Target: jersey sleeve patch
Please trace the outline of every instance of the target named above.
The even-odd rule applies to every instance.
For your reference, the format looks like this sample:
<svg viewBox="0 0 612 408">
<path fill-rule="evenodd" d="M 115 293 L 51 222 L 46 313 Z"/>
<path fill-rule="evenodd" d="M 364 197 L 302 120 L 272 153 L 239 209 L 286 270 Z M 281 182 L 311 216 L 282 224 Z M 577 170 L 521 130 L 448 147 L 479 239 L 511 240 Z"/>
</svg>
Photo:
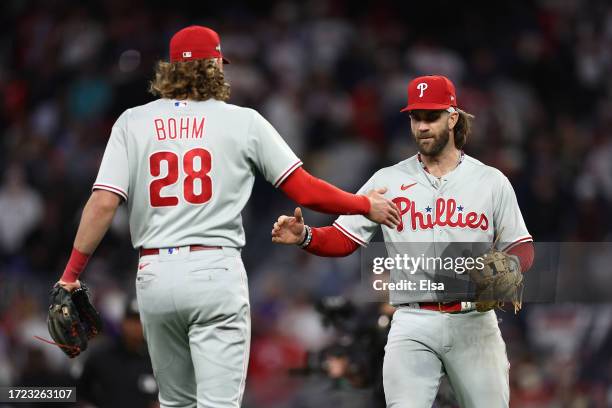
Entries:
<svg viewBox="0 0 612 408">
<path fill-rule="evenodd" d="M 293 164 L 280 175 L 277 179 L 274 184 L 273 184 L 275 188 L 278 188 L 287 177 L 298 168 L 304 164 L 301 162 L 303 161 L 299 160 Z"/>
<path fill-rule="evenodd" d="M 92 192 L 94 190 L 100 189 L 112 192 L 119 195 L 127 201 L 128 197 L 127 193 L 125 191 L 118 187 L 106 184 L 95 183 L 92 188 Z"/>
<path fill-rule="evenodd" d="M 332 225 L 336 228 L 346 236 L 353 241 L 363 247 L 367 246 L 367 243 L 363 240 L 359 238 L 355 235 L 350 232 L 345 228 L 340 225 L 336 220 Z"/>
</svg>

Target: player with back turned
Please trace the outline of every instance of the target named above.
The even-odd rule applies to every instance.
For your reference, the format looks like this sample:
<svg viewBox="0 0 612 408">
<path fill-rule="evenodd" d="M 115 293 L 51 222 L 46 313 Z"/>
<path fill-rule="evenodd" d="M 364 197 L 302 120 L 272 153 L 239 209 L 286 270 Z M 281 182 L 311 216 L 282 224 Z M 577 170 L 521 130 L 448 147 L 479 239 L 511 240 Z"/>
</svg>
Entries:
<svg viewBox="0 0 612 408">
<path fill-rule="evenodd" d="M 470 132 L 472 116 L 458 108 L 455 87 L 448 78 L 441 76 L 425 76 L 413 79 L 408 86 L 408 104 L 402 111 L 408 112 L 419 153 L 399 163 L 376 172 L 362 188 L 361 192 L 384 185 L 390 187 L 385 195 L 398 205 L 403 221 L 396 227 L 381 226 L 388 252 L 404 243 L 421 243 L 424 248 L 448 247 L 453 243 L 482 243 L 491 248 L 484 259 L 482 271 L 469 271 L 476 284 L 476 298 L 442 302 L 439 294 L 428 291 L 389 291 L 390 302 L 396 307 L 385 351 L 383 379 L 386 400 L 388 408 L 429 408 L 433 404 L 442 374 L 446 374 L 462 408 L 509 407 L 509 365 L 504 344 L 493 308 L 499 304 L 496 290 L 505 289 L 519 297 L 513 300 L 516 308 L 520 307 L 520 295 L 517 291 L 522 281 L 522 273 L 530 268 L 534 254 L 532 239 L 526 228 L 511 184 L 499 170 L 485 165 L 462 151 Z M 312 228 L 305 224 L 298 207 L 293 217 L 281 216 L 272 229 L 272 242 L 299 245 L 307 251 L 320 256 L 346 256 L 370 241 L 379 227 L 360 215 L 342 216 L 330 227 Z M 392 268 L 391 279 L 397 282 L 405 278 L 415 281 L 427 274 L 423 271 L 411 271 L 412 277 Z"/>
<path fill-rule="evenodd" d="M 223 58 L 218 34 L 207 27 L 191 26 L 176 33 L 170 41 L 170 62 L 159 61 L 150 90 L 160 98 L 148 104 L 126 110 L 114 124 L 90 198 L 84 209 L 69 262 L 59 282 L 60 286 L 71 291 L 80 288 L 79 276 L 107 230 L 118 206 L 125 200 L 128 210 L 132 244 L 140 253 L 136 282 L 137 295 L 143 328 L 159 389 L 161 407 L 195 407 L 220 408 L 239 407 L 242 399 L 249 355 L 250 326 L 247 278 L 240 255 L 245 239 L 240 215 L 251 194 L 256 168 L 270 182 L 299 204 L 320 212 L 339 214 L 360 214 L 375 222 L 392 227 L 399 222 L 399 212 L 394 204 L 382 196 L 384 188 L 361 195 L 350 194 L 310 175 L 301 168 L 302 163 L 271 125 L 257 111 L 227 103 L 230 88 L 223 75 Z"/>
</svg>

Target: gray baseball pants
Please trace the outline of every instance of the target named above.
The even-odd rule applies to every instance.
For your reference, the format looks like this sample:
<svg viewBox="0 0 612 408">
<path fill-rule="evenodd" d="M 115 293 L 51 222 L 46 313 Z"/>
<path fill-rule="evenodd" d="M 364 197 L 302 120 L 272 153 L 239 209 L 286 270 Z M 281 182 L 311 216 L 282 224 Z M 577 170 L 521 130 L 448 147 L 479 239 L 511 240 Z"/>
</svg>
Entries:
<svg viewBox="0 0 612 408">
<path fill-rule="evenodd" d="M 245 385 L 250 343 L 250 316 L 247 277 L 238 249 L 232 248 L 192 251 L 187 247 L 159 250 L 159 255 L 145 255 L 140 258 L 136 281 L 137 294 L 142 324 L 159 390 L 159 399 L 161 407 L 235 408 L 240 407 Z"/>
<path fill-rule="evenodd" d="M 388 408 L 430 408 L 434 402 L 442 375 L 446 374 L 460 406 L 464 408 L 507 408 L 509 404 L 509 364 L 505 347 L 494 311 L 482 313 L 475 311 L 460 313 L 444 313 L 428 310 L 399 307 L 394 315 L 385 351 L 383 374 L 384 390 Z"/>
</svg>

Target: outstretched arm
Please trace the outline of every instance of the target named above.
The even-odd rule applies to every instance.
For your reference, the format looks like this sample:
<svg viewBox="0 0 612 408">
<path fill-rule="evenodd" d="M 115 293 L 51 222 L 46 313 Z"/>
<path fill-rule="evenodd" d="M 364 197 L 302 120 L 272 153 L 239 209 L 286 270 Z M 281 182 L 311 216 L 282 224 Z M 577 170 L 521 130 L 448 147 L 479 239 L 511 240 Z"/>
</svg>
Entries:
<svg viewBox="0 0 612 408">
<path fill-rule="evenodd" d="M 79 287 L 78 278 L 85 267 L 91 255 L 95 250 L 109 228 L 115 213 L 121 202 L 121 197 L 114 193 L 104 190 L 95 190 L 91 195 L 84 209 L 75 239 L 71 256 L 60 280 L 60 284 L 69 290 Z"/>
<path fill-rule="evenodd" d="M 347 193 L 324 181 L 314 177 L 301 168 L 302 163 L 270 123 L 257 112 L 252 110 L 252 119 L 248 129 L 248 148 L 246 152 L 249 159 L 268 181 L 276 187 L 280 187 L 286 195 L 299 204 L 320 212 L 339 215 L 364 215 L 374 222 L 392 227 L 400 223 L 400 213 L 392 202 L 382 197 L 381 193 L 371 192 L 366 196 Z"/>
<path fill-rule="evenodd" d="M 354 215 L 355 214 L 364 215 L 372 221 L 394 228 L 400 221 L 400 214 L 395 204 L 382 196 L 387 189 L 372 190 L 366 195 L 357 195 L 346 192 L 322 180 L 312 176 L 301 167 L 292 172 L 280 186 L 281 190 L 290 198 L 298 204 L 319 212 L 334 214 Z"/>
<path fill-rule="evenodd" d="M 275 243 L 300 245 L 305 250 L 315 255 L 327 257 L 341 257 L 349 255 L 360 246 L 347 237 L 334 226 L 330 226 L 319 228 L 312 228 L 305 225 L 301 210 L 299 207 L 295 209 L 293 217 L 285 216 L 281 216 L 274 225 L 272 232 L 272 241 Z"/>
</svg>

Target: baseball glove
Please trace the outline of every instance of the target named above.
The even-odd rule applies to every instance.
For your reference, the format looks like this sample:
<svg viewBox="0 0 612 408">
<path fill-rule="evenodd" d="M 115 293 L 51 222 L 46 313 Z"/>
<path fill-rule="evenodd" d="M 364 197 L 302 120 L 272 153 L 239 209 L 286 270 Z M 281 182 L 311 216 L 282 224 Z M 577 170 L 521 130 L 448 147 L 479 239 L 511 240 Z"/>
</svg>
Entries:
<svg viewBox="0 0 612 408">
<path fill-rule="evenodd" d="M 469 271 L 470 278 L 476 284 L 476 309 L 480 312 L 485 312 L 492 309 L 497 308 L 501 309 L 506 301 L 511 301 L 514 307 L 515 315 L 521 308 L 522 304 L 523 278 L 520 263 L 517 257 L 492 248 L 482 256 L 484 265 L 482 269 L 473 269 Z"/>
<path fill-rule="evenodd" d="M 57 345 L 71 358 L 78 356 L 81 352 L 87 349 L 88 341 L 94 337 L 102 331 L 102 321 L 100 315 L 91 303 L 87 286 L 81 282 L 81 287 L 71 292 L 67 291 L 58 284 L 53 287 L 50 292 L 50 304 L 47 321 L 49 333 Z"/>
</svg>

